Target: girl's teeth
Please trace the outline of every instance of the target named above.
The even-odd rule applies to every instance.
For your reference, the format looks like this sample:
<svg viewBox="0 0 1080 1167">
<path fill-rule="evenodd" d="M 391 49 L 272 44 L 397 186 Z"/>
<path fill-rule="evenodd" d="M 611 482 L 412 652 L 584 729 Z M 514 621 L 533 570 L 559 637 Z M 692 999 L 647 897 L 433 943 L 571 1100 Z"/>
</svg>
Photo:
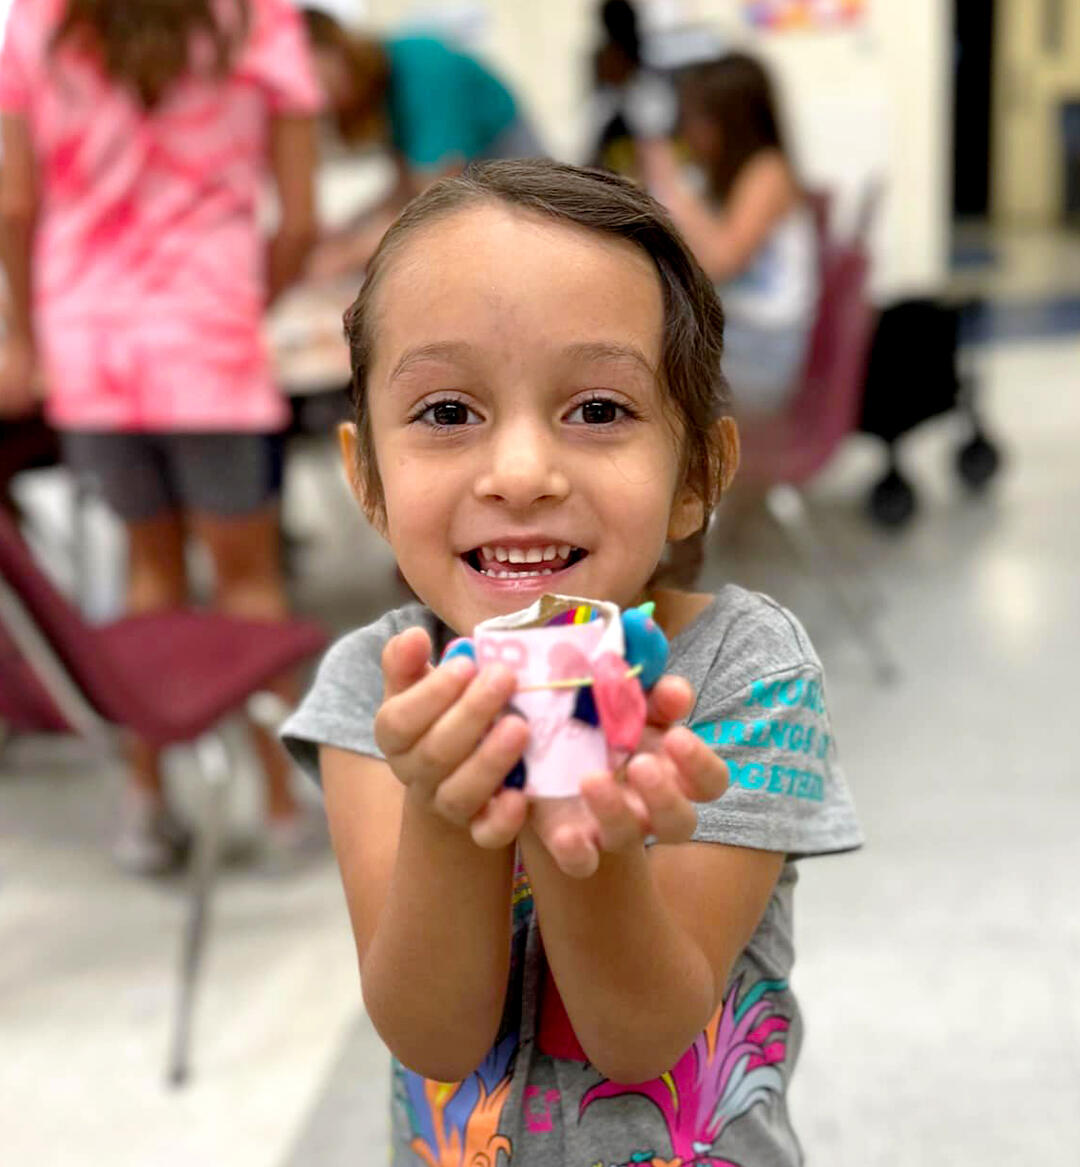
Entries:
<svg viewBox="0 0 1080 1167">
<path fill-rule="evenodd" d="M 483 545 L 479 550 L 483 561 L 493 565 L 497 563 L 524 564 L 540 564 L 557 560 L 568 561 L 575 549 L 569 544 L 556 545 L 552 544 L 545 547 L 520 548 Z M 495 578 L 521 578 L 539 575 L 552 575 L 555 569 L 548 567 L 535 570 L 512 571 L 497 571 L 488 569 L 485 573 Z M 564 562 L 563 567 L 568 565 Z"/>
<path fill-rule="evenodd" d="M 542 570 L 524 571 L 489 571 L 485 572 L 489 577 L 497 579 L 521 579 L 534 577 L 547 576 L 553 574 L 552 569 L 540 569 Z"/>
</svg>

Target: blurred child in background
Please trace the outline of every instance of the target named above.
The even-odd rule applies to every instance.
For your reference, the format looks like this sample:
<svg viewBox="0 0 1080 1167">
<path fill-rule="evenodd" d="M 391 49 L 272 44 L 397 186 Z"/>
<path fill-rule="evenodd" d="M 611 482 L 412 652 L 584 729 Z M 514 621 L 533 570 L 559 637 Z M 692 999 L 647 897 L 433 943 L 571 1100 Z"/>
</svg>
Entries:
<svg viewBox="0 0 1080 1167">
<path fill-rule="evenodd" d="M 587 164 L 632 177 L 637 171 L 634 138 L 623 109 L 627 92 L 641 70 L 642 48 L 636 7 L 627 0 L 603 0 L 598 9 L 602 38 L 594 54 L 592 82 L 594 89 L 591 114 L 594 136 L 587 153 Z"/>
<path fill-rule="evenodd" d="M 48 419 L 61 431 L 64 457 L 77 474 L 90 477 L 126 527 L 129 550 L 129 605 L 133 612 L 185 604 L 188 598 L 184 550 L 188 531 L 203 541 L 215 563 L 217 606 L 244 617 L 278 619 L 287 613 L 278 560 L 278 512 L 269 436 L 286 421 L 286 407 L 273 381 L 260 326 L 266 306 L 300 271 L 314 234 L 314 119 L 321 101 L 298 17 L 286 0 L 14 0 L 0 63 L 0 108 L 3 112 L 3 240 L 12 298 L 12 329 L 0 393 L 11 407 L 26 401 L 35 366 L 42 371 Z M 116 857 L 139 872 L 167 869 L 180 857 L 183 836 L 165 803 L 158 756 L 137 747 Z M 314 829 L 290 793 L 288 763 L 264 734 L 258 739 L 268 775 L 268 834 L 277 848 L 299 847 Z M 256 225 L 257 207 L 267 172 L 276 184 L 281 220 L 268 249 Z"/>
<path fill-rule="evenodd" d="M 793 391 L 805 357 L 819 291 L 818 246 L 813 215 L 797 179 L 783 139 L 772 84 L 762 65 L 748 55 L 736 53 L 690 68 L 680 75 L 681 137 L 702 172 L 705 188 L 699 191 L 687 177 L 672 142 L 658 137 L 639 142 L 639 154 L 648 188 L 665 205 L 707 273 L 717 284 L 725 314 L 725 369 L 739 412 L 759 415 L 779 410 Z"/>
<path fill-rule="evenodd" d="M 328 275 L 364 266 L 393 217 L 409 199 L 438 177 L 459 172 L 470 162 L 488 159 L 543 156 L 541 141 L 507 85 L 473 57 L 431 36 L 413 34 L 379 38 L 347 30 L 335 18 L 316 8 L 305 8 L 303 14 L 314 52 L 317 71 L 343 144 L 354 147 L 380 146 L 392 153 L 398 180 L 382 205 L 319 252 L 316 267 L 319 274 Z"/>
</svg>

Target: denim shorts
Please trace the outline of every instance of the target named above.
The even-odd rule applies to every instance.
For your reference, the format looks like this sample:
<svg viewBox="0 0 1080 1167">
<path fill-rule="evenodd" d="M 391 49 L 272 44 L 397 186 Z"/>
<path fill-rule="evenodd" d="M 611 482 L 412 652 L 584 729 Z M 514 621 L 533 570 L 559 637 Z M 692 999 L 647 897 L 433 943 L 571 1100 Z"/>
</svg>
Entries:
<svg viewBox="0 0 1080 1167">
<path fill-rule="evenodd" d="M 61 438 L 64 461 L 76 475 L 85 478 L 116 514 L 126 522 L 140 522 L 174 512 L 196 513 L 218 518 L 238 518 L 253 515 L 273 502 L 280 493 L 281 474 L 280 434 L 222 432 L 190 433 L 64 431 Z"/>
</svg>

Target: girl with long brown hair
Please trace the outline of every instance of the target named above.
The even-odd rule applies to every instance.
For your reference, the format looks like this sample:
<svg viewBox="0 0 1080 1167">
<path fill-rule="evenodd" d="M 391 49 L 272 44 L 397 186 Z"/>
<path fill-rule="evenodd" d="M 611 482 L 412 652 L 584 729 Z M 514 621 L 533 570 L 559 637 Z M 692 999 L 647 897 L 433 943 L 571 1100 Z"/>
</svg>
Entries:
<svg viewBox="0 0 1080 1167">
<path fill-rule="evenodd" d="M 0 62 L 0 110 L 3 114 L 2 241 L 14 307 L 8 360 L 0 371 L 0 400 L 25 404 L 32 371 L 42 369 L 47 419 L 61 432 L 65 458 L 78 474 L 91 478 L 126 527 L 129 551 L 129 607 L 137 611 L 186 603 L 185 538 L 190 531 L 209 548 L 216 571 L 216 604 L 246 617 L 280 618 L 287 609 L 277 561 L 278 517 L 270 435 L 286 422 L 286 410 L 272 377 L 260 324 L 266 304 L 298 274 L 313 236 L 314 116 L 322 105 L 299 19 L 286 0 L 14 0 Z M 145 871 L 166 868 L 178 858 L 178 833 L 165 805 L 158 758 L 138 750 L 117 855 L 128 866 Z M 301 828 L 285 762 L 265 739 L 260 745 L 268 770 L 268 811 L 275 838 L 294 838 Z M 268 248 L 257 225 L 257 210 L 266 177 L 273 179 L 280 207 L 279 227 Z"/>
<path fill-rule="evenodd" d="M 679 79 L 681 114 L 680 135 L 704 177 L 704 195 L 687 180 L 673 143 L 659 137 L 637 143 L 647 186 L 666 206 L 721 295 L 727 321 L 725 367 L 739 410 L 759 414 L 780 409 L 794 387 L 805 355 L 818 293 L 817 243 L 813 218 L 784 140 L 774 87 L 763 65 L 746 54 L 734 53 L 684 70 Z"/>
</svg>

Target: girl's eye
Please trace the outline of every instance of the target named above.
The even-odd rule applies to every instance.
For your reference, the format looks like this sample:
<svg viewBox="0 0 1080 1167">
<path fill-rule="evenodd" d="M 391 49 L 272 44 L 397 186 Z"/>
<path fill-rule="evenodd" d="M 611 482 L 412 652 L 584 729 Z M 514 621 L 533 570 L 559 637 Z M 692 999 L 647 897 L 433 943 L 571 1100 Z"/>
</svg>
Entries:
<svg viewBox="0 0 1080 1167">
<path fill-rule="evenodd" d="M 473 424 L 481 419 L 463 402 L 450 399 L 428 403 L 421 407 L 412 418 L 413 421 L 421 422 L 435 429 L 448 429 Z"/>
<path fill-rule="evenodd" d="M 578 405 L 569 413 L 567 420 L 573 423 L 584 424 L 592 426 L 603 425 L 611 425 L 633 415 L 628 407 L 608 398 L 594 398 Z"/>
</svg>

